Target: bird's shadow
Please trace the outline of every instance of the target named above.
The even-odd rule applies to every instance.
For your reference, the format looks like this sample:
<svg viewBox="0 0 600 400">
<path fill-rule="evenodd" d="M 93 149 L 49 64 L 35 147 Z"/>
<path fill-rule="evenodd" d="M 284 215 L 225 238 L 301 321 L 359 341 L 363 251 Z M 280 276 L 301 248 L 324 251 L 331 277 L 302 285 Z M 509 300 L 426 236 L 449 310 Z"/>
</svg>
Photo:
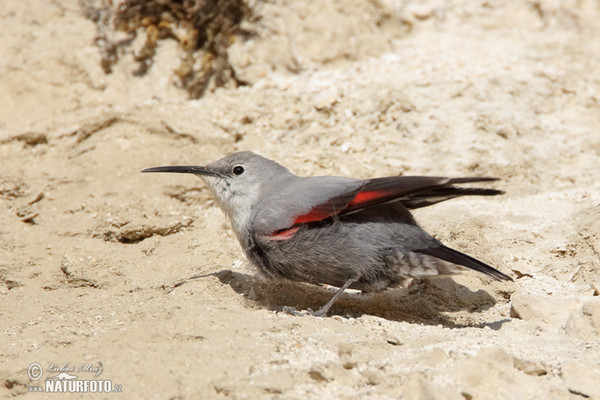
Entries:
<svg viewBox="0 0 600 400">
<path fill-rule="evenodd" d="M 364 314 L 372 315 L 390 320 L 435 325 L 440 324 L 450 328 L 469 326 L 498 330 L 508 319 L 483 323 L 459 323 L 450 316 L 443 314 L 462 311 L 475 312 L 485 311 L 497 303 L 494 297 L 483 290 L 473 291 L 449 278 L 435 278 L 435 280 L 412 280 L 407 286 L 378 293 L 361 293 L 354 291 L 348 291 L 339 298 L 329 311 L 328 315 L 340 315 L 346 317 L 357 317 Z M 274 311 L 293 310 L 317 310 L 331 298 L 337 289 L 308 284 L 286 281 L 264 281 L 258 277 L 229 270 L 222 270 L 217 272 L 192 277 L 173 286 L 171 291 L 193 279 L 215 276 L 224 284 L 228 285 L 235 291 L 245 296 L 248 300 Z"/>
</svg>

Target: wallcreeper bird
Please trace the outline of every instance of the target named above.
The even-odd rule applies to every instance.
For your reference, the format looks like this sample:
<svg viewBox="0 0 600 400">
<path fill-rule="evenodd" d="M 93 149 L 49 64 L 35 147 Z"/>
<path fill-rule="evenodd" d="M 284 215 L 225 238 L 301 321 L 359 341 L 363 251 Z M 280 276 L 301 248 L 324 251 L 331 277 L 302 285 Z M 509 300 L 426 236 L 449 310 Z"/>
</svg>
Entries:
<svg viewBox="0 0 600 400">
<path fill-rule="evenodd" d="M 146 169 L 141 172 L 162 172 L 191 173 L 199 176 L 207 183 L 221 208 L 228 218 L 247 257 L 265 277 L 336 286 L 339 290 L 315 315 L 324 316 L 339 296 L 349 287 L 367 292 L 378 291 L 398 286 L 407 278 L 424 278 L 458 273 L 466 267 L 486 274 L 497 280 L 513 280 L 509 276 L 478 260 L 445 246 L 419 227 L 409 210 L 427 206 L 464 195 L 499 195 L 501 190 L 455 186 L 463 183 L 493 181 L 497 179 L 487 177 L 455 178 L 415 176 L 384 177 L 364 180 L 329 176 L 301 177 L 294 174 L 280 164 L 250 152 L 237 152 L 205 166 L 165 166 Z"/>
</svg>

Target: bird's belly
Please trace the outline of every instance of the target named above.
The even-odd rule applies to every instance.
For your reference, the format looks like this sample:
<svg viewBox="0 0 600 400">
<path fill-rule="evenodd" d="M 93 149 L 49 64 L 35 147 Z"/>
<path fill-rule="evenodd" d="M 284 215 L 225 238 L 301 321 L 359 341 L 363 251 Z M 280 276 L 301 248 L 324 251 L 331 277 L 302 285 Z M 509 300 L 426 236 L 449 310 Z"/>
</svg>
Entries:
<svg viewBox="0 0 600 400">
<path fill-rule="evenodd" d="M 358 280 L 349 287 L 366 291 L 377 291 L 398 285 L 404 281 L 405 277 L 398 274 L 395 269 L 390 268 L 388 261 L 390 251 L 402 251 L 404 242 L 410 241 L 405 234 L 413 229 L 390 227 L 390 223 L 382 224 L 377 222 L 367 223 L 349 223 L 335 222 L 327 225 L 302 227 L 290 237 L 284 240 L 257 239 L 257 249 L 249 254 L 249 258 L 266 276 L 277 279 L 286 279 L 317 284 L 326 284 L 339 287 L 353 277 Z M 417 234 L 422 231 L 416 226 Z"/>
</svg>

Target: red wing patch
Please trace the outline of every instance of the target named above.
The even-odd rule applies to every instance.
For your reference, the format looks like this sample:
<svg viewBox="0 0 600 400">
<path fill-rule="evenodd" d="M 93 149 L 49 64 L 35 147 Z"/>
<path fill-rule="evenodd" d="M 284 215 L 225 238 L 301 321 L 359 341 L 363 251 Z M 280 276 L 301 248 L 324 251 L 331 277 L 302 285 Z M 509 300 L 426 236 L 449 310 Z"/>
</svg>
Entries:
<svg viewBox="0 0 600 400">
<path fill-rule="evenodd" d="M 354 195 L 352 193 L 334 198 L 327 202 L 317 206 L 307 213 L 296 217 L 293 223 L 293 225 L 311 222 L 320 221 L 337 214 L 345 210 L 349 207 L 361 206 L 385 197 L 393 193 L 388 191 L 377 190 L 375 191 L 366 191 L 360 192 Z"/>
<path fill-rule="evenodd" d="M 348 204 L 355 196 L 355 192 L 351 192 L 349 193 L 343 193 L 342 195 L 331 198 L 325 202 L 314 207 L 307 213 L 297 216 L 293 223 L 294 224 L 298 224 L 310 222 L 320 221 L 337 214 L 344 210 L 348 205 Z"/>
<path fill-rule="evenodd" d="M 293 227 L 291 228 L 278 231 L 268 237 L 272 240 L 276 240 L 279 241 L 291 239 L 294 235 L 299 229 L 299 227 Z"/>
<path fill-rule="evenodd" d="M 358 193 L 354 198 L 354 199 L 349 202 L 348 206 L 356 206 L 376 200 L 382 198 L 391 194 L 391 192 L 383 191 L 364 191 Z"/>
<path fill-rule="evenodd" d="M 336 213 L 330 210 L 326 210 L 315 208 L 308 213 L 299 216 L 295 219 L 293 225 L 298 224 L 310 222 L 319 221 L 328 218 Z"/>
</svg>

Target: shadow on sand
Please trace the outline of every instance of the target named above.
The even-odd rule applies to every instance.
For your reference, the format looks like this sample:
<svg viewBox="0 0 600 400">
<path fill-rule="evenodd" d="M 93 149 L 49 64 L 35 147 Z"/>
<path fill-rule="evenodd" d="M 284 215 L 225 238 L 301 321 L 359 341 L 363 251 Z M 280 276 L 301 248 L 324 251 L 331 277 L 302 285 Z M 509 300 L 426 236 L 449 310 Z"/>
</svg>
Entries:
<svg viewBox="0 0 600 400">
<path fill-rule="evenodd" d="M 468 326 L 498 330 L 508 319 L 482 323 L 458 323 L 454 317 L 444 314 L 463 311 L 474 313 L 485 311 L 497 302 L 491 295 L 482 289 L 473 291 L 449 278 L 436 278 L 432 280 L 412 280 L 407 286 L 376 293 L 362 293 L 352 290 L 346 291 L 333 306 L 328 315 L 340 315 L 346 317 L 357 317 L 366 314 L 391 320 L 432 325 L 441 325 L 452 328 L 456 328 Z M 215 276 L 224 284 L 228 285 L 236 292 L 244 295 L 248 300 L 274 311 L 297 310 L 301 315 L 303 310 L 317 310 L 333 296 L 337 288 L 285 281 L 269 282 L 257 277 L 228 270 L 222 270 L 214 273 L 193 276 L 171 287 L 170 292 L 192 280 L 211 276 Z"/>
</svg>

